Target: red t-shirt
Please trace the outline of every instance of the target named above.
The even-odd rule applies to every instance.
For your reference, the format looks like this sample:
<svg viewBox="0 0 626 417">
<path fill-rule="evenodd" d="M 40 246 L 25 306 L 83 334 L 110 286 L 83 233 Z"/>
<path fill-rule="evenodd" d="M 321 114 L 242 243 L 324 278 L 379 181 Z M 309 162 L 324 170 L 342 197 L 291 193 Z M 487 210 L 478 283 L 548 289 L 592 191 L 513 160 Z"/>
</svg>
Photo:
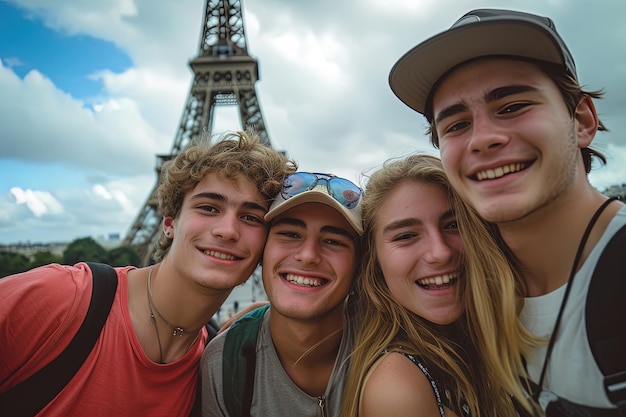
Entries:
<svg viewBox="0 0 626 417">
<path fill-rule="evenodd" d="M 188 416 L 194 403 L 197 388 L 199 363 L 207 338 L 206 328 L 186 355 L 174 363 L 159 365 L 145 355 L 136 336 L 129 316 L 127 274 L 132 267 L 117 268 L 119 283 L 112 308 L 101 334 L 86 361 L 64 390 L 37 415 L 42 416 Z M 74 266 L 48 265 L 20 274 L 0 279 L 0 393 L 22 381 L 50 362 L 64 350 L 80 327 L 89 305 L 92 287 L 91 273 L 86 264 L 80 263 Z"/>
</svg>

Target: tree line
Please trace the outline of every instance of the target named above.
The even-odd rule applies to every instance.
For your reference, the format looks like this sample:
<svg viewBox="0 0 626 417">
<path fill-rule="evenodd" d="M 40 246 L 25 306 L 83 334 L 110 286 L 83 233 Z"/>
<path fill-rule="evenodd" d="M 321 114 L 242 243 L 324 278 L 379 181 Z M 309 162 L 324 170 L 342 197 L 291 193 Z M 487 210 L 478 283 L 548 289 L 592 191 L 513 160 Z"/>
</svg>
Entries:
<svg viewBox="0 0 626 417">
<path fill-rule="evenodd" d="M 126 246 L 122 246 L 109 250 L 105 249 L 92 238 L 87 237 L 74 240 L 67 247 L 61 256 L 56 255 L 49 251 L 38 251 L 31 257 L 18 253 L 0 250 L 0 277 L 4 277 L 10 275 L 26 271 L 46 264 L 55 263 L 70 265 L 83 261 L 107 263 L 112 266 L 129 266 L 127 265 L 141 266 L 141 259 L 134 249 Z"/>
</svg>

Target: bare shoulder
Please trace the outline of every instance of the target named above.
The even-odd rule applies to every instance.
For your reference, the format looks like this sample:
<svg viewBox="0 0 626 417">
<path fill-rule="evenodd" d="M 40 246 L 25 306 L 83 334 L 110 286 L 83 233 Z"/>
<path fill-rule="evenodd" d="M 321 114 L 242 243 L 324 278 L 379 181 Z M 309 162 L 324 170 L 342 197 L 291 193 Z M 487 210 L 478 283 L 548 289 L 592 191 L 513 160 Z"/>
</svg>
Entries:
<svg viewBox="0 0 626 417">
<path fill-rule="evenodd" d="M 410 416 L 439 417 L 440 415 L 433 389 L 428 379 L 416 365 L 400 353 L 394 352 L 387 354 L 374 364 L 364 385 L 360 416 L 365 417 L 385 415 L 404 416 Z"/>
</svg>

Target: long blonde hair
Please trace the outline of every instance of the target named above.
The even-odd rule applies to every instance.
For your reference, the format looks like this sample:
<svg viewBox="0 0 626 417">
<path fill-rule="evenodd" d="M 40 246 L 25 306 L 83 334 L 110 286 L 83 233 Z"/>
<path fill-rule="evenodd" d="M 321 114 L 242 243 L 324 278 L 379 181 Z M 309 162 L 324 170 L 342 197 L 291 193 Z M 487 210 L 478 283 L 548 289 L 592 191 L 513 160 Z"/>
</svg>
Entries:
<svg viewBox="0 0 626 417">
<path fill-rule="evenodd" d="M 517 317 L 521 303 L 515 275 L 493 237 L 490 228 L 469 206 L 465 205 L 451 187 L 439 158 L 430 155 L 414 154 L 402 159 L 387 161 L 381 169 L 372 174 L 367 184 L 362 205 L 364 228 L 364 258 L 363 273 L 357 283 L 359 329 L 350 363 L 350 368 L 344 394 L 342 417 L 356 417 L 359 413 L 360 399 L 366 375 L 383 350 L 399 346 L 407 353 L 420 356 L 446 374 L 455 386 L 446 387 L 464 395 L 473 416 L 518 416 L 512 405 L 511 396 L 529 411 L 535 410 L 535 405 L 529 399 L 519 377 L 526 374 L 522 358 L 535 340 L 522 326 Z M 386 284 L 375 250 L 375 231 L 378 226 L 378 212 L 390 192 L 402 183 L 419 182 L 439 185 L 447 191 L 464 243 L 462 280 L 459 280 L 461 301 L 464 308 L 463 323 L 480 357 L 480 367 L 476 368 L 464 363 L 455 343 L 445 338 L 420 317 L 407 310 L 395 300 Z M 483 380 L 479 387 L 471 381 Z"/>
</svg>

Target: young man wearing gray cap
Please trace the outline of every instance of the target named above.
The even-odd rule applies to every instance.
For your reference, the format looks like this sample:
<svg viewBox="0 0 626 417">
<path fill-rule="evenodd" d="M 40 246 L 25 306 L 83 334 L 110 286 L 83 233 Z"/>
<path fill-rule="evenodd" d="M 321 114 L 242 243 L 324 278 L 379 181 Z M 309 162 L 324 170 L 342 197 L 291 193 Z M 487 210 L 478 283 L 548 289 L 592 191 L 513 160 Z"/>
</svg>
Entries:
<svg viewBox="0 0 626 417">
<path fill-rule="evenodd" d="M 264 219 L 271 222 L 262 262 L 263 284 L 271 306 L 253 312 L 233 324 L 228 331 L 214 339 L 206 349 L 201 363 L 203 416 L 338 416 L 347 362 L 353 343 L 353 331 L 350 320 L 346 320 L 348 296 L 354 278 L 358 273 L 358 237 L 362 234 L 361 213 L 361 189 L 351 182 L 335 176 L 317 173 L 297 172 L 287 177 L 282 189 Z M 238 345 L 232 340 L 248 340 Z"/>
<path fill-rule="evenodd" d="M 605 163 L 605 156 L 589 147 L 598 130 L 606 130 L 598 117 L 592 98 L 601 98 L 601 93 L 584 91 L 578 82 L 574 60 L 551 19 L 517 11 L 484 9 L 468 12 L 448 30 L 426 40 L 405 54 L 392 68 L 389 79 L 392 90 L 405 104 L 427 117 L 433 144 L 440 148 L 441 156 L 452 185 L 487 221 L 495 223 L 523 279 L 525 299 L 520 318 L 531 332 L 548 343 L 538 345 L 528 357 L 528 368 L 535 390 L 548 415 L 618 415 L 618 407 L 626 414 L 626 368 L 624 311 L 626 288 L 623 265 L 618 275 L 614 266 L 605 273 L 598 272 L 606 263 L 603 257 L 618 259 L 609 251 L 624 253 L 626 210 L 624 204 L 608 199 L 592 187 L 587 178 L 594 157 Z M 598 302 L 598 294 L 615 299 Z"/>
</svg>

